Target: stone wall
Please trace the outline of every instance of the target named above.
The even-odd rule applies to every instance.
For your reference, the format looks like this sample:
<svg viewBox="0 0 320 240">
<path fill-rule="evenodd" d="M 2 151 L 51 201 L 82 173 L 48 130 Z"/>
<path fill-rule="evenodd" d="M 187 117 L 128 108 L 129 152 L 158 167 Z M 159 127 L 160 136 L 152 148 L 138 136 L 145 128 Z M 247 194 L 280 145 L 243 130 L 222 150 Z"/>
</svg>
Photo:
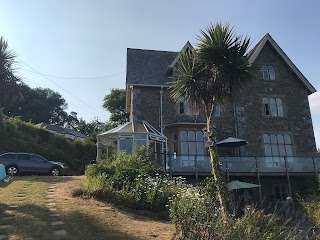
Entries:
<svg viewBox="0 0 320 240">
<path fill-rule="evenodd" d="M 247 86 L 242 89 L 234 104 L 228 103 L 222 106 L 222 116 L 214 118 L 214 127 L 218 130 L 220 140 L 230 136 L 241 138 L 249 142 L 249 146 L 241 147 L 241 156 L 264 156 L 263 134 L 290 134 L 293 144 L 294 156 L 308 157 L 316 155 L 316 147 L 306 87 L 301 82 L 295 74 L 279 56 L 270 44 L 267 42 L 252 66 L 252 72 L 255 78 Z M 160 130 L 160 87 L 140 87 L 134 86 L 133 89 L 132 109 L 133 119 L 138 120 L 146 120 L 156 128 Z M 200 116 L 196 117 L 192 117 L 178 114 L 177 105 L 170 97 L 169 89 L 163 88 L 163 123 L 168 125 L 179 122 L 197 123 L 199 129 L 204 128 L 198 124 L 206 122 L 203 111 L 200 112 Z M 262 100 L 263 97 L 273 98 L 280 97 L 283 101 L 284 117 L 272 117 L 264 115 L 264 106 Z M 262 73 L 262 65 L 271 65 L 275 66 L 276 80 L 263 80 Z"/>
</svg>

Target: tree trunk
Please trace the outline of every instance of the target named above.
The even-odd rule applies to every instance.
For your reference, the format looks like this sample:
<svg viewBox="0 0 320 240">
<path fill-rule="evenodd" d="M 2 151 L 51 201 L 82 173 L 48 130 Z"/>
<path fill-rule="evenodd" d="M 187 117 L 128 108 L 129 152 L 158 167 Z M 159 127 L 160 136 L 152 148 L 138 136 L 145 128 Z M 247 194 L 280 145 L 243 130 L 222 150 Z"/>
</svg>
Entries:
<svg viewBox="0 0 320 240">
<path fill-rule="evenodd" d="M 212 174 L 217 190 L 217 198 L 219 202 L 220 205 L 223 218 L 226 219 L 227 215 L 227 200 L 225 196 L 225 191 L 224 189 L 225 185 L 224 181 L 221 176 L 220 168 L 220 164 L 218 158 L 216 144 L 215 146 L 216 140 L 214 134 L 212 134 L 212 136 L 208 138 L 208 140 L 213 142 L 213 146 L 209 146 L 210 159 L 212 167 Z M 212 132 L 211 127 L 211 119 L 209 116 L 207 119 L 207 130 L 208 132 Z"/>
</svg>

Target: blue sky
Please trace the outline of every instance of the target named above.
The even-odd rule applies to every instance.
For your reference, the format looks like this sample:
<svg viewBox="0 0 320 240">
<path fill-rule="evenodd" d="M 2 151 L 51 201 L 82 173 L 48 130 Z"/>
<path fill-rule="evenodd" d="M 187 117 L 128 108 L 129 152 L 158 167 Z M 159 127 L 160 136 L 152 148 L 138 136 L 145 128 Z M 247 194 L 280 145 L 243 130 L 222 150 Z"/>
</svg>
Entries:
<svg viewBox="0 0 320 240">
<path fill-rule="evenodd" d="M 91 120 L 97 117 L 101 120 L 107 120 L 110 114 L 101 107 L 105 95 L 109 93 L 112 88 L 125 88 L 126 54 L 126 48 L 134 48 L 179 51 L 188 40 L 194 45 L 199 30 L 217 21 L 228 22 L 236 27 L 236 33 L 250 36 L 252 41 L 252 47 L 268 32 L 316 89 L 320 89 L 320 67 L 319 62 L 320 46 L 319 42 L 320 32 L 319 28 L 320 16 L 318 12 L 320 8 L 318 1 L 291 1 L 283 0 L 255 1 L 239 0 L 219 1 L 212 0 L 202 1 L 194 1 L 166 0 L 156 1 L 144 0 L 138 1 L 67 0 L 30 0 L 26 1 L 10 0 L 2 0 L 0 11 L 0 35 L 8 40 L 10 48 L 16 52 L 20 61 L 16 71 L 30 87 L 47 87 L 59 92 L 66 100 L 69 105 L 68 111 L 75 111 L 86 120 Z M 317 145 L 320 149 L 320 93 L 316 92 L 309 97 Z M 39 74 L 51 75 L 45 77 Z M 50 77 L 57 76 L 62 78 Z"/>
</svg>

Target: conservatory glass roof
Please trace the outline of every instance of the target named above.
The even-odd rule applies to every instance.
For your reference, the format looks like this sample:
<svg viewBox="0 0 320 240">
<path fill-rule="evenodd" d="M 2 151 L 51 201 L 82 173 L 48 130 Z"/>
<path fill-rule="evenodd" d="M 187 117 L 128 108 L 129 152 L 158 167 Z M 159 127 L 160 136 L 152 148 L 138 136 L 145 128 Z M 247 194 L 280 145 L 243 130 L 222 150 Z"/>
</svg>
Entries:
<svg viewBox="0 0 320 240">
<path fill-rule="evenodd" d="M 161 133 L 157 130 L 150 124 L 146 121 L 133 121 L 126 123 L 117 127 L 97 135 L 98 138 L 102 140 L 107 139 L 112 136 L 117 136 L 121 137 L 122 135 L 126 135 L 126 136 L 130 135 L 132 136 L 136 134 L 139 134 L 144 133 L 148 135 L 150 139 L 161 141 L 166 141 L 167 139 L 165 135 Z"/>
</svg>

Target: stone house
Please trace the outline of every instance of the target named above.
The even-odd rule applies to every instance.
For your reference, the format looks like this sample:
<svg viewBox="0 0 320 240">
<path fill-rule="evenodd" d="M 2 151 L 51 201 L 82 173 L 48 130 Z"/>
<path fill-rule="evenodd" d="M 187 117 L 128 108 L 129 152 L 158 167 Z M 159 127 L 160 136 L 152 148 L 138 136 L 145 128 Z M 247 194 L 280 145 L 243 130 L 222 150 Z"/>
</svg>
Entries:
<svg viewBox="0 0 320 240">
<path fill-rule="evenodd" d="M 233 102 L 218 107 L 215 112 L 214 125 L 220 140 L 230 137 L 245 139 L 249 144 L 238 149 L 218 149 L 222 168 L 226 173 L 228 180 L 236 179 L 258 183 L 262 186 L 262 191 L 281 200 L 296 191 L 294 184 L 295 180 L 299 181 L 302 176 L 313 175 L 320 169 L 320 159 L 316 158 L 316 147 L 308 99 L 308 95 L 313 94 L 316 90 L 282 50 L 269 34 L 266 34 L 248 54 L 249 61 L 254 75 L 254 80 L 243 89 Z M 136 49 L 127 48 L 126 105 L 132 124 L 147 121 L 155 130 L 158 135 L 166 138 L 153 150 L 160 153 L 160 158 L 172 175 L 178 175 L 198 177 L 210 175 L 211 170 L 210 163 L 203 133 L 205 128 L 206 122 L 202 111 L 191 107 L 182 100 L 178 103 L 174 102 L 170 96 L 168 82 L 174 81 L 175 71 L 175 65 L 179 59 L 177 52 Z M 188 41 L 181 51 L 189 51 L 192 47 Z"/>
</svg>

